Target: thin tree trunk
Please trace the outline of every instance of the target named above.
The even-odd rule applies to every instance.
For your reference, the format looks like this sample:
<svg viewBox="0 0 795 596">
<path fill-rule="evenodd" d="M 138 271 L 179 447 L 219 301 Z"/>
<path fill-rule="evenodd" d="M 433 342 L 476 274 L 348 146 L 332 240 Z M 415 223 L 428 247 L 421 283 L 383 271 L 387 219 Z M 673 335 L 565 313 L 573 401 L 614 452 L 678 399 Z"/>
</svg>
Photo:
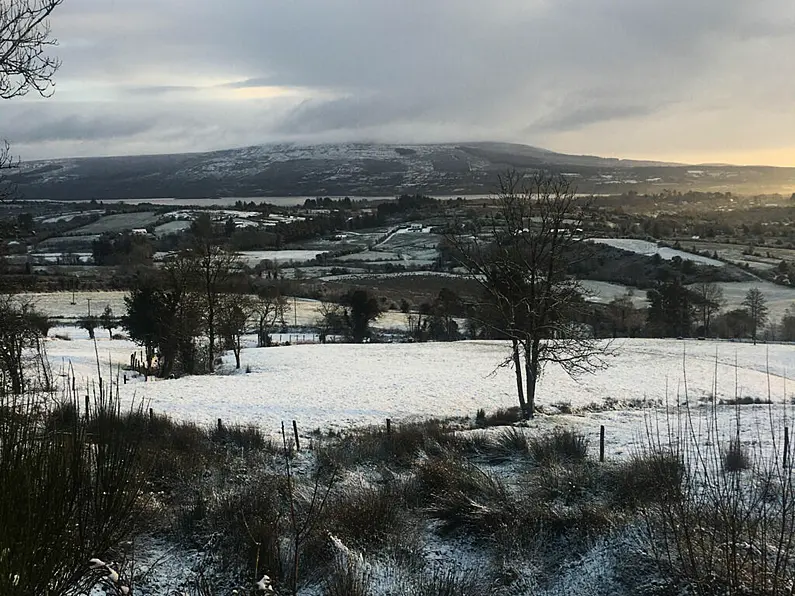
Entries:
<svg viewBox="0 0 795 596">
<path fill-rule="evenodd" d="M 513 360 L 516 378 L 518 398 L 523 418 L 527 418 L 527 410 L 524 393 L 522 374 L 522 366 L 518 340 L 514 338 L 512 340 Z"/>
<path fill-rule="evenodd" d="M 525 347 L 526 386 L 527 410 L 527 418 L 532 419 L 534 416 L 536 388 L 539 366 L 539 351 L 538 340 L 531 340 L 530 351 Z"/>
</svg>

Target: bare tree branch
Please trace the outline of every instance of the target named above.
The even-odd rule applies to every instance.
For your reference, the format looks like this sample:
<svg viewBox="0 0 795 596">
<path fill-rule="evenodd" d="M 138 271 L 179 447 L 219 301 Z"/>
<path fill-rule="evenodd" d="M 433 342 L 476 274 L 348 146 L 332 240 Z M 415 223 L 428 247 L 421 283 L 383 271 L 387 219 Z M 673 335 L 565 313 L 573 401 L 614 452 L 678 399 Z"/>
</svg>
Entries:
<svg viewBox="0 0 795 596">
<path fill-rule="evenodd" d="M 56 40 L 52 38 L 48 17 L 64 0 L 4 0 L 0 5 L 0 98 L 9 99 L 25 95 L 32 90 L 44 96 L 51 95 L 54 86 L 53 77 L 61 62 L 47 53 L 48 48 L 57 44 Z"/>
<path fill-rule="evenodd" d="M 578 281 L 566 274 L 573 259 L 584 258 L 582 225 L 586 204 L 576 199 L 573 184 L 564 177 L 540 172 L 527 178 L 513 170 L 499 178 L 499 191 L 495 198 L 496 213 L 488 215 L 482 225 L 470 226 L 469 230 L 458 224 L 446 238 L 458 261 L 481 286 L 483 299 L 475 307 L 474 315 L 493 337 L 511 339 L 513 349 L 502 365 L 514 364 L 520 405 L 528 418 L 533 415 L 537 381 L 546 363 L 555 363 L 570 375 L 592 372 L 606 366 L 605 356 L 610 352 L 609 343 L 595 340 L 580 322 L 585 306 L 582 288 Z M 524 356 L 525 396 L 522 392 L 519 347 Z"/>
</svg>

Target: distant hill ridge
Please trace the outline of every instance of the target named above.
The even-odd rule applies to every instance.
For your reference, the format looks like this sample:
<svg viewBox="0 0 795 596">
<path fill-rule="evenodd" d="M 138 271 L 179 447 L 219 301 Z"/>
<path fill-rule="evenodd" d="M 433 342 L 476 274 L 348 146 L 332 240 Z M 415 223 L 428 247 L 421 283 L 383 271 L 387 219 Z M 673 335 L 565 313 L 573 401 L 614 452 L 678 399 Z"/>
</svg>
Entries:
<svg viewBox="0 0 795 596">
<path fill-rule="evenodd" d="M 23 198 L 69 200 L 172 197 L 187 198 L 281 196 L 389 196 L 405 192 L 444 195 L 487 193 L 494 190 L 497 174 L 509 168 L 524 170 L 548 169 L 574 178 L 580 192 L 614 193 L 629 190 L 652 191 L 664 188 L 731 191 L 772 192 L 795 190 L 795 168 L 749 167 L 709 165 L 689 166 L 680 164 L 563 154 L 527 145 L 491 142 L 419 144 L 340 143 L 336 144 L 271 144 L 200 153 L 84 158 L 53 159 L 25 163 L 12 178 Z"/>
</svg>

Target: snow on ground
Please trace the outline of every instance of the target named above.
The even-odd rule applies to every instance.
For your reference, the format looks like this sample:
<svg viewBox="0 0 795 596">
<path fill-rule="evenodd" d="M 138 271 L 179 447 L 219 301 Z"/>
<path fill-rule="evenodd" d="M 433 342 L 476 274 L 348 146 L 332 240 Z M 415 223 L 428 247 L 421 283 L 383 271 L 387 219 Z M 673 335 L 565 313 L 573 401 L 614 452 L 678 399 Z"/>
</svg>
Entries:
<svg viewBox="0 0 795 596">
<path fill-rule="evenodd" d="M 328 251 L 298 250 L 274 250 L 270 251 L 244 251 L 240 253 L 240 257 L 251 266 L 258 264 L 261 260 L 268 260 L 280 263 L 297 262 L 303 262 L 315 259 L 318 255 L 323 254 Z"/>
<path fill-rule="evenodd" d="M 671 260 L 676 256 L 703 264 L 721 267 L 725 266 L 725 263 L 714 259 L 697 255 L 683 251 L 665 247 L 659 247 L 654 243 L 642 240 L 622 238 L 594 238 L 592 241 L 599 244 L 605 244 L 623 250 L 648 256 L 655 254 L 659 254 L 663 259 Z"/>
<path fill-rule="evenodd" d="M 394 261 L 401 260 L 396 253 L 392 252 L 371 250 L 366 250 L 361 252 L 344 255 L 336 258 L 337 261 L 348 262 L 364 261 L 369 262 L 375 262 Z"/>
<path fill-rule="evenodd" d="M 784 315 L 787 308 L 795 305 L 795 288 L 775 284 L 765 281 L 756 281 L 752 282 L 725 282 L 717 284 L 723 289 L 726 306 L 724 310 L 729 310 L 742 307 L 742 303 L 748 291 L 753 288 L 758 288 L 765 297 L 769 311 L 769 320 L 776 322 Z"/>
<path fill-rule="evenodd" d="M 115 316 L 122 316 L 127 311 L 123 300 L 127 293 L 122 291 L 85 292 L 79 291 L 74 293 L 70 292 L 38 293 L 32 293 L 20 294 L 21 298 L 31 300 L 41 312 L 52 317 L 74 319 L 86 315 L 89 308 L 89 300 L 92 314 L 99 316 L 107 305 L 111 306 Z"/>
<path fill-rule="evenodd" d="M 582 280 L 580 283 L 587 294 L 586 300 L 597 303 L 604 304 L 608 303 L 617 297 L 624 295 L 628 290 L 632 290 L 633 294 L 632 301 L 636 307 L 644 307 L 648 306 L 645 292 L 636 288 L 613 283 L 593 280 Z"/>
<path fill-rule="evenodd" d="M 232 356 L 227 356 L 218 374 L 170 380 L 134 380 L 120 387 L 122 398 L 142 400 L 160 413 L 205 423 L 217 420 L 258 424 L 267 431 L 276 432 L 282 420 L 297 420 L 302 431 L 382 423 L 385 418 L 471 416 L 480 408 L 490 411 L 516 404 L 514 374 L 509 368 L 497 368 L 508 352 L 502 342 L 457 342 L 453 343 L 297 345 L 243 350 L 242 365 L 252 372 L 234 371 Z M 769 381 L 772 397 L 779 403 L 793 396 L 795 385 L 792 380 L 795 361 L 793 346 L 737 344 L 729 342 L 654 340 L 615 341 L 616 355 L 609 357 L 610 368 L 575 380 L 568 377 L 560 370 L 550 367 L 541 378 L 537 404 L 544 407 L 563 401 L 575 407 L 605 403 L 606 399 L 622 401 L 643 399 L 674 404 L 684 399 L 686 370 L 687 394 L 693 403 L 710 396 L 716 371 L 718 399 L 735 397 L 767 398 Z M 79 379 L 96 377 L 94 343 L 76 336 L 72 341 L 54 340 L 48 343 L 48 353 L 55 363 L 71 362 Z M 136 347 L 128 341 L 100 339 L 97 347 L 106 372 L 108 359 L 124 366 Z M 612 413 L 593 415 L 592 421 Z M 632 427 L 639 431 L 640 419 Z"/>
<path fill-rule="evenodd" d="M 466 278 L 460 274 L 447 272 L 433 271 L 400 271 L 402 272 L 384 273 L 372 273 L 368 272 L 352 273 L 337 275 L 326 275 L 319 278 L 322 281 L 336 281 L 381 279 L 421 277 L 439 277 L 457 279 Z"/>
</svg>

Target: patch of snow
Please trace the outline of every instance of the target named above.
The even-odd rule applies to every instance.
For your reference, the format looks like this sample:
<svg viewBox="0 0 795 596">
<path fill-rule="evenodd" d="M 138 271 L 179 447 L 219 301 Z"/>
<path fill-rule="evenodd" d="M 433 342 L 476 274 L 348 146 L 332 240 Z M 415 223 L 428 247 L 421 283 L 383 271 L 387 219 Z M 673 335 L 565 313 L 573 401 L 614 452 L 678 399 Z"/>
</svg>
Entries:
<svg viewBox="0 0 795 596">
<path fill-rule="evenodd" d="M 593 238 L 591 241 L 598 244 L 603 244 L 626 251 L 649 256 L 659 254 L 662 259 L 670 260 L 677 256 L 685 260 L 690 260 L 698 263 L 720 267 L 725 266 L 725 262 L 675 249 L 664 247 L 660 247 L 653 243 L 648 241 L 625 238 Z"/>
</svg>

